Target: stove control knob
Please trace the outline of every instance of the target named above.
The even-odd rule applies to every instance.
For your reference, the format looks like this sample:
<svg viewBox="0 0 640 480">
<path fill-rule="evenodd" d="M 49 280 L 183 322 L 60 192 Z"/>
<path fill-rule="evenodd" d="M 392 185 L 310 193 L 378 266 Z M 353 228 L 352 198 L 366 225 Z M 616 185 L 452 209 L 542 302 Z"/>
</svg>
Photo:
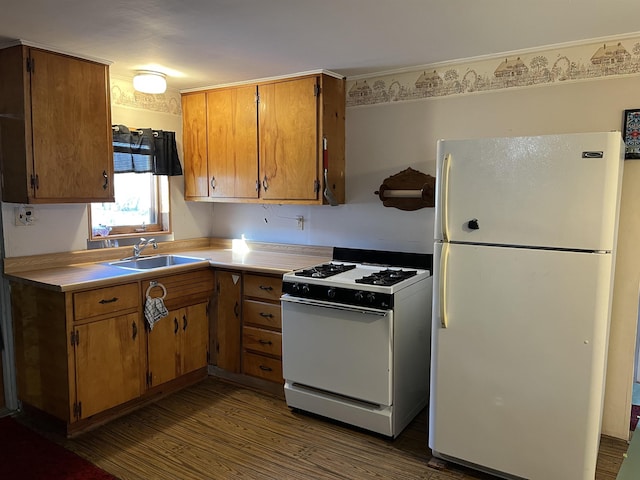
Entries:
<svg viewBox="0 0 640 480">
<path fill-rule="evenodd" d="M 336 292 L 335 288 L 329 288 L 327 292 L 328 297 L 331 298 L 335 298 L 336 294 Z"/>
<path fill-rule="evenodd" d="M 375 299 L 375 294 L 373 292 L 369 292 L 366 297 L 368 302 L 370 303 L 374 303 Z"/>
<path fill-rule="evenodd" d="M 308 294 L 310 290 L 309 285 L 307 284 L 303 284 L 301 288 L 302 293 L 304 294 Z"/>
<path fill-rule="evenodd" d="M 292 292 L 297 293 L 300 291 L 300 284 L 296 283 L 293 283 L 291 287 Z"/>
<path fill-rule="evenodd" d="M 357 301 L 362 301 L 364 297 L 364 293 L 361 291 L 357 291 L 354 296 Z"/>
</svg>

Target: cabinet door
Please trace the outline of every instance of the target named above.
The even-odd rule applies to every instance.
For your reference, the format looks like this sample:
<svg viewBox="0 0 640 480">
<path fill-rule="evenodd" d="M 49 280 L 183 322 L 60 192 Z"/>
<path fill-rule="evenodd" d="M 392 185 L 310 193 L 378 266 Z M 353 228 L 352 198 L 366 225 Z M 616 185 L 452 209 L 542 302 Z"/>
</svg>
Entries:
<svg viewBox="0 0 640 480">
<path fill-rule="evenodd" d="M 183 120 L 183 142 L 185 198 L 196 197 L 209 197 L 209 183 L 207 165 L 207 135 L 206 94 L 202 92 L 182 96 Z"/>
<path fill-rule="evenodd" d="M 280 199 L 293 200 L 317 200 L 319 191 L 316 187 L 319 155 L 318 126 L 318 96 L 316 95 L 318 79 L 314 76 L 259 86 L 259 105 L 260 161 L 259 174 L 262 186 L 261 198 L 276 200 Z"/>
<path fill-rule="evenodd" d="M 81 417 L 86 418 L 97 413 L 137 397 L 141 394 L 143 377 L 140 366 L 140 326 L 137 312 L 76 326 L 74 330 L 76 338 L 75 347 L 76 382 L 77 402 L 82 402 Z"/>
<path fill-rule="evenodd" d="M 113 161 L 111 133 L 108 66 L 36 49 L 30 49 L 31 62 L 31 107 L 33 154 L 34 198 L 43 201 L 112 201 L 114 197 L 113 182 Z"/>
<path fill-rule="evenodd" d="M 181 341 L 181 319 L 186 314 L 183 308 L 182 309 L 170 310 L 168 316 L 161 319 L 153 325 L 153 330 L 149 331 L 147 336 L 148 348 L 148 368 L 151 380 L 150 387 L 154 387 L 171 380 L 179 376 L 181 371 L 180 345 Z"/>
<path fill-rule="evenodd" d="M 210 196 L 218 198 L 258 198 L 256 183 L 258 176 L 258 152 L 256 90 L 256 85 L 228 89 L 214 90 L 207 93 L 208 164 L 210 188 Z"/>
<path fill-rule="evenodd" d="M 207 355 L 209 340 L 209 326 L 207 310 L 208 303 L 200 303 L 200 304 L 189 306 L 181 310 L 183 314 L 181 321 L 182 335 L 181 355 L 182 353 L 182 375 L 203 367 L 207 366 Z"/>
<path fill-rule="evenodd" d="M 236 272 L 222 271 L 216 271 L 217 299 L 217 304 L 213 326 L 212 336 L 214 340 L 215 353 L 214 358 L 214 364 L 225 370 L 236 373 L 240 372 L 241 324 L 241 274 Z"/>
</svg>

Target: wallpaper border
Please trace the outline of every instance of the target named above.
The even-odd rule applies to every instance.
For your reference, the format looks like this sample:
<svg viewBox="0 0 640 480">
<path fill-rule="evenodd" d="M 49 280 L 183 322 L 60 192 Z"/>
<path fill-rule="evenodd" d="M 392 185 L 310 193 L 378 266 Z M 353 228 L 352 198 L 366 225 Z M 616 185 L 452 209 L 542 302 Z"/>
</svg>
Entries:
<svg viewBox="0 0 640 480">
<path fill-rule="evenodd" d="M 181 97 L 179 92 L 169 89 L 163 94 L 146 94 L 134 90 L 132 82 L 132 78 L 115 77 L 111 75 L 110 82 L 111 105 L 140 109 L 180 116 L 182 115 L 181 104 Z"/>
<path fill-rule="evenodd" d="M 506 53 L 500 58 L 496 55 L 489 59 L 478 59 L 421 66 L 400 72 L 374 74 L 370 76 L 359 76 L 346 81 L 346 107 L 353 107 L 457 95 L 465 95 L 505 89 L 550 85 L 561 83 L 616 76 L 640 75 L 640 35 L 631 37 L 608 38 L 604 41 L 591 41 L 583 44 Z"/>
</svg>

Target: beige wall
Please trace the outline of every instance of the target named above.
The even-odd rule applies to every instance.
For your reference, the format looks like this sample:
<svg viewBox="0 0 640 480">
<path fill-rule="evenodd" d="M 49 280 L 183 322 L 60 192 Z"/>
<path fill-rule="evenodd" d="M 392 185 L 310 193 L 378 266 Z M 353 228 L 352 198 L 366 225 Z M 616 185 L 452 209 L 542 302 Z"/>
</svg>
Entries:
<svg viewBox="0 0 640 480">
<path fill-rule="evenodd" d="M 635 76 L 561 83 L 551 85 L 391 103 L 347 108 L 347 204 L 337 207 L 277 206 L 184 203 L 181 178 L 172 179 L 171 188 L 174 227 L 177 239 L 208 235 L 238 238 L 244 232 L 248 239 L 315 245 L 333 245 L 424 252 L 432 252 L 433 230 L 433 208 L 410 212 L 383 207 L 374 192 L 386 177 L 409 167 L 434 175 L 436 139 L 620 130 L 623 109 L 640 107 L 640 78 Z M 628 430 L 640 272 L 640 255 L 634 247 L 640 244 L 640 219 L 636 213 L 636 205 L 640 205 L 640 162 L 628 161 L 625 166 L 624 191 L 620 229 L 620 250 L 618 255 L 603 432 L 626 439 Z M 2 204 L 6 256 L 15 256 L 84 249 L 88 232 L 86 207 L 82 205 L 54 205 L 37 207 L 41 217 L 34 227 L 13 227 L 12 222 L 13 204 Z M 119 106 L 113 106 L 113 123 L 180 130 L 179 116 Z M 305 230 L 297 230 L 296 215 L 305 216 Z"/>
<path fill-rule="evenodd" d="M 212 221 L 212 205 L 184 201 L 184 176 L 169 177 L 172 226 L 174 233 L 174 239 L 181 239 L 207 237 L 211 235 Z M 137 128 L 148 127 L 176 132 L 179 153 L 179 157 L 182 162 L 182 116 L 161 113 L 145 110 L 112 105 L 112 119 L 114 124 L 122 124 Z"/>
<path fill-rule="evenodd" d="M 404 127 L 413 130 L 415 142 L 429 147 L 423 154 L 428 158 L 432 158 L 437 138 L 475 138 L 488 136 L 523 135 L 618 130 L 622 128 L 623 109 L 640 107 L 640 78 L 629 77 L 561 84 L 555 86 L 527 88 L 414 102 L 383 107 L 361 107 L 348 110 L 348 116 L 355 110 L 362 122 L 375 123 L 378 116 L 384 114 L 384 110 L 398 109 L 393 115 L 399 121 L 403 115 L 416 124 Z M 630 407 L 638 307 L 638 296 L 640 275 L 640 161 L 626 161 L 625 168 L 619 238 L 620 249 L 617 256 L 617 272 L 615 281 L 603 428 L 605 434 L 628 439 Z M 400 144 L 395 144 L 399 158 L 406 147 Z M 360 148 L 352 146 L 347 153 L 351 155 Z"/>
<path fill-rule="evenodd" d="M 214 210 L 214 232 L 216 236 L 236 237 L 243 233 L 251 239 L 320 245 L 336 245 L 366 248 L 383 248 L 410 251 L 432 252 L 433 232 L 433 208 L 407 212 L 384 207 L 373 193 L 385 178 L 409 167 L 434 175 L 436 143 L 439 138 L 466 138 L 621 130 L 623 109 L 640 107 L 640 77 L 617 77 L 607 79 L 560 83 L 548 86 L 507 89 L 490 92 L 347 108 L 347 205 L 336 207 L 311 207 L 216 204 Z M 616 278 L 603 429 L 604 433 L 621 438 L 628 436 L 640 272 L 640 253 L 636 249 L 640 240 L 640 174 L 640 161 L 626 161 L 625 166 L 623 203 L 619 238 L 621 246 L 617 259 L 618 271 Z M 301 213 L 307 219 L 304 232 L 296 231 L 293 218 Z"/>
<path fill-rule="evenodd" d="M 36 221 L 32 226 L 15 226 L 14 221 L 14 209 L 18 204 L 2 203 L 5 256 L 10 257 L 81 250 L 86 249 L 89 230 L 88 223 L 88 210 L 86 204 L 35 205 Z M 140 106 L 136 108 L 131 80 L 112 79 L 112 123 L 141 128 L 153 128 L 176 132 L 179 154 L 182 161 L 182 119 L 179 111 L 154 111 L 140 100 Z M 210 236 L 212 227 L 212 205 L 188 203 L 184 202 L 183 177 L 170 177 L 170 195 L 172 214 L 172 223 L 175 239 L 196 238 Z M 115 104 L 115 93 L 123 92 L 128 100 L 128 104 Z M 166 94 L 172 99 L 171 106 L 180 101 L 180 94 L 176 91 Z M 114 87 L 118 92 L 113 92 Z"/>
</svg>

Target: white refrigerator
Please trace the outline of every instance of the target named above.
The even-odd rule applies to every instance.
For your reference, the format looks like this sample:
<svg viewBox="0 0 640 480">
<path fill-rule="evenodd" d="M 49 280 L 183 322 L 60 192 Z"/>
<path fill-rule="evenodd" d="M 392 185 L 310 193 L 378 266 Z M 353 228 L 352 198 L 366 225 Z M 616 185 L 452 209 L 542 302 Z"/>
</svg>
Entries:
<svg viewBox="0 0 640 480">
<path fill-rule="evenodd" d="M 437 153 L 432 354 L 428 445 L 435 456 L 504 477 L 537 480 L 593 480 L 600 435 L 616 240 L 624 151 L 620 132 L 438 141 Z"/>
</svg>

